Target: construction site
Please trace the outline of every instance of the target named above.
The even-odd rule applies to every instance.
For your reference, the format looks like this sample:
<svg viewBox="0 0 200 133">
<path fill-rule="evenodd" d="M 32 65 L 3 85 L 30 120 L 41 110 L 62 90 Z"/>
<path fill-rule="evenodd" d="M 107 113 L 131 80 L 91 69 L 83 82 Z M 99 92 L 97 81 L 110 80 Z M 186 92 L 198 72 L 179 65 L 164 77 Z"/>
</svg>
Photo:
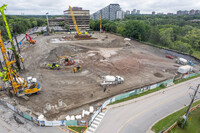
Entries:
<svg viewBox="0 0 200 133">
<path fill-rule="evenodd" d="M 175 77 L 178 69 L 181 65 L 176 63 L 174 59 L 166 58 L 166 54 L 162 52 L 162 50 L 142 43 L 109 33 L 92 32 L 89 34 L 82 34 L 75 23 L 76 35 L 69 32 L 50 33 L 46 36 L 37 34 L 30 35 L 34 41 L 27 42 L 26 40 L 22 41 L 22 45 L 20 47 L 22 57 L 25 70 L 20 72 L 21 77 L 25 78 L 30 76 L 36 78 L 40 84 L 41 90 L 33 93 L 35 94 L 28 95 L 28 100 L 21 97 L 8 97 L 4 91 L 0 92 L 1 96 L 0 97 L 5 99 L 9 103 L 23 111 L 37 117 L 43 114 L 46 120 L 64 120 L 67 115 L 81 115 L 83 110 L 88 110 L 90 106 L 94 107 L 94 112 L 107 99 L 113 96 L 139 88 L 157 83 Z M 106 83 L 102 85 L 103 79 L 102 77 L 108 75 L 123 77 L 123 82 L 106 84 Z M 90 119 L 90 115 L 83 117 L 82 119 L 87 121 Z"/>
</svg>

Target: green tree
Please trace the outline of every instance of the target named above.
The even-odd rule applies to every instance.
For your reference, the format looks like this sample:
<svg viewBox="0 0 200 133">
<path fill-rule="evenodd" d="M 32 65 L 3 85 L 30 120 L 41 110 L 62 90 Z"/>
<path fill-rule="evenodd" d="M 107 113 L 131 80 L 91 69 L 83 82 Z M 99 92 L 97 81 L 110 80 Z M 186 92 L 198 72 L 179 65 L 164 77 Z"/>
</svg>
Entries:
<svg viewBox="0 0 200 133">
<path fill-rule="evenodd" d="M 172 39 L 171 38 L 173 30 L 172 28 L 163 28 L 159 30 L 160 36 L 160 42 L 162 45 L 166 47 L 170 47 L 172 44 Z"/>
<path fill-rule="evenodd" d="M 63 21 L 59 23 L 60 26 L 64 26 L 65 24 L 65 22 Z"/>
</svg>

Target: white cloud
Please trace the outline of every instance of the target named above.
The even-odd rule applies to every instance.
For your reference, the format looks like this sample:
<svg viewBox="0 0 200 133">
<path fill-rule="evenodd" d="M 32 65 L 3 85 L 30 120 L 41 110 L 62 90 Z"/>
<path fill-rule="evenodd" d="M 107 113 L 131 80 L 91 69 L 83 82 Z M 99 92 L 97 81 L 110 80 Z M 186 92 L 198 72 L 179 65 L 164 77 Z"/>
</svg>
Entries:
<svg viewBox="0 0 200 133">
<path fill-rule="evenodd" d="M 162 0 L 164 1 L 158 0 L 122 0 L 100 0 L 102 1 L 96 0 L 45 0 L 1 0 L 0 5 L 0 6 L 4 4 L 8 4 L 6 13 L 9 14 L 14 14 L 21 15 L 19 14 L 23 13 L 26 15 L 30 14 L 31 15 L 43 15 L 47 12 L 52 15 L 62 15 L 64 10 L 68 9 L 69 5 L 74 6 L 78 6 L 88 10 L 92 13 L 110 4 L 111 3 L 116 3 L 120 4 L 121 8 L 124 10 L 131 10 L 136 9 L 141 10 L 141 13 L 151 13 L 152 11 L 168 13 L 166 12 L 174 12 L 174 13 L 178 10 L 183 10 L 200 9 L 200 1 L 198 0 Z"/>
</svg>

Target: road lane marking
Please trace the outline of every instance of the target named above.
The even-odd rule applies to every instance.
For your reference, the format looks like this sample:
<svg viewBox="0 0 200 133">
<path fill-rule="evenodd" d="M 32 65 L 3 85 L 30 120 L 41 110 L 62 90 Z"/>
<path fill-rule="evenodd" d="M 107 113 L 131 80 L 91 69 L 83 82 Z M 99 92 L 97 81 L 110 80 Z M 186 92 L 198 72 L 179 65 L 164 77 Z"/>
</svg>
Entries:
<svg viewBox="0 0 200 133">
<path fill-rule="evenodd" d="M 145 110 L 135 115 L 129 119 L 118 129 L 117 133 L 119 133 L 123 127 L 124 127 L 131 121 L 142 114 L 155 108 L 166 103 L 175 99 L 187 93 L 188 92 L 185 92 L 181 93 L 178 95 L 175 96 L 177 97 L 173 97 L 169 99 L 165 100 L 165 101 L 153 106 L 152 107 Z"/>
</svg>

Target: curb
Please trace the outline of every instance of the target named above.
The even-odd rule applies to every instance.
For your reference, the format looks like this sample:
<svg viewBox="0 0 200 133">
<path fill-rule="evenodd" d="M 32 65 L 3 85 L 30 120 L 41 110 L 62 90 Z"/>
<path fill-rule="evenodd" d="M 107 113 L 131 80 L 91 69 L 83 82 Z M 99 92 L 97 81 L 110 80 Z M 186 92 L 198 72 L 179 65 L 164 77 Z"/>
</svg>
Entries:
<svg viewBox="0 0 200 133">
<path fill-rule="evenodd" d="M 132 100 L 127 100 L 127 101 L 111 105 L 107 106 L 106 105 L 106 109 L 111 109 L 124 106 L 135 102 L 140 101 L 146 98 L 156 95 L 169 90 L 174 89 L 173 87 L 180 86 L 183 84 L 187 84 L 189 82 L 194 81 L 200 79 L 200 77 L 196 77 L 198 78 L 191 79 L 184 82 L 183 82 L 176 84 L 173 85 L 164 89 L 151 93 L 140 97 L 131 99 Z"/>
<path fill-rule="evenodd" d="M 154 125 L 161 120 L 174 113 L 188 106 L 183 106 L 185 107 L 182 107 L 176 110 L 171 113 L 170 113 L 167 115 L 166 115 L 155 122 L 151 125 L 147 131 L 147 133 L 155 133 L 155 132 L 151 130 Z M 194 102 L 200 101 L 200 99 L 196 100 Z M 197 103 L 196 107 L 198 105 Z M 194 105 L 194 107 L 195 107 L 195 106 Z"/>
</svg>

